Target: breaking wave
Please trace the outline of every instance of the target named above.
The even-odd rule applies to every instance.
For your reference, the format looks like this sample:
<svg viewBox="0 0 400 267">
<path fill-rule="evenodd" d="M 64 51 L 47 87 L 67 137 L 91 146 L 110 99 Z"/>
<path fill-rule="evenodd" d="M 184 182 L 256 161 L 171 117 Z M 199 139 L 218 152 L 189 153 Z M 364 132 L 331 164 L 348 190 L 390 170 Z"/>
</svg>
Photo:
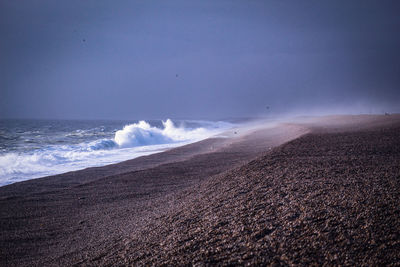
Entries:
<svg viewBox="0 0 400 267">
<path fill-rule="evenodd" d="M 197 122 L 195 127 L 185 127 L 184 123 L 178 127 L 169 119 L 165 121 L 162 121 L 160 127 L 153 126 L 149 123 L 145 121 L 140 121 L 136 123 L 125 125 L 122 129 L 114 131 L 113 137 L 84 142 L 76 144 L 66 142 L 62 145 L 46 145 L 34 150 L 23 152 L 10 152 L 0 154 L 0 186 L 19 181 L 81 169 L 89 167 L 100 166 L 119 162 L 141 156 L 163 151 L 170 148 L 201 140 L 212 136 L 232 127 L 232 124 L 223 122 Z M 66 137 L 71 139 L 71 134 Z"/>
<path fill-rule="evenodd" d="M 162 144 L 178 142 L 189 140 L 195 140 L 204 138 L 209 136 L 212 132 L 204 128 L 188 129 L 176 127 L 172 121 L 169 119 L 162 122 L 164 128 L 162 129 L 155 127 L 150 126 L 150 124 L 144 121 L 137 123 L 125 126 L 123 129 L 116 132 L 114 140 L 117 145 L 122 148 L 126 147 L 145 146 L 147 145 Z"/>
</svg>

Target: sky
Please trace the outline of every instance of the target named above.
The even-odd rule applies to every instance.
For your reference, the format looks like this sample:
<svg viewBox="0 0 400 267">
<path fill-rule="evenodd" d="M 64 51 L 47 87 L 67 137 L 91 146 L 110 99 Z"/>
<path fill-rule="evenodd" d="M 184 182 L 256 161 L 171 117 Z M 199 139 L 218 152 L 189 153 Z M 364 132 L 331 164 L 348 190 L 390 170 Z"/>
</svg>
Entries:
<svg viewBox="0 0 400 267">
<path fill-rule="evenodd" d="M 210 0 L 199 1 L 175 0 L 143 1 L 79 0 L 60 1 L 48 0 L 0 0 L 0 118 L 91 119 L 161 119 L 170 118 L 215 119 L 237 117 L 266 116 L 273 114 L 296 113 L 300 114 L 319 113 L 369 113 L 400 112 L 400 1 L 372 1 L 320 1 L 306 0 L 302 1 Z"/>
</svg>

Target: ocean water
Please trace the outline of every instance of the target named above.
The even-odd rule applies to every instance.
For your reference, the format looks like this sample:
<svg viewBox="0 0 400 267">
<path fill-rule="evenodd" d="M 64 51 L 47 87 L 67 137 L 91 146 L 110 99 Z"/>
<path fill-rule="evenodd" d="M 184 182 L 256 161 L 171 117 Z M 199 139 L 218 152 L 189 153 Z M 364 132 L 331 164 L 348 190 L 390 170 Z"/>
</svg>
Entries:
<svg viewBox="0 0 400 267">
<path fill-rule="evenodd" d="M 197 121 L 173 121 L 168 119 L 164 121 L 103 121 L 97 120 L 93 121 L 41 120 L 0 120 L 0 186 L 20 181 L 82 169 L 89 167 L 100 166 L 119 162 L 141 156 L 159 152 L 175 147 L 198 141 L 220 133 L 235 126 L 229 122 Z"/>
</svg>

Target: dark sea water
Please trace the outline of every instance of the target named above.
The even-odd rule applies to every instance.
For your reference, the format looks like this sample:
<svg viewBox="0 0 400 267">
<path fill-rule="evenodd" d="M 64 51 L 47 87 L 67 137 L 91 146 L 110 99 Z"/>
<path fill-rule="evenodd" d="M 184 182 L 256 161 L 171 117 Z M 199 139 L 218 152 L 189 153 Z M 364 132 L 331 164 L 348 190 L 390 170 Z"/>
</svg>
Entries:
<svg viewBox="0 0 400 267">
<path fill-rule="evenodd" d="M 96 166 L 100 166 L 122 161 L 140 156 L 158 152 L 174 147 L 203 139 L 219 133 L 232 127 L 233 124 L 226 122 L 196 121 L 173 121 L 169 120 L 163 121 L 117 121 L 87 120 L 83 121 L 75 120 L 0 120 L 0 186 L 20 181 Z"/>
</svg>

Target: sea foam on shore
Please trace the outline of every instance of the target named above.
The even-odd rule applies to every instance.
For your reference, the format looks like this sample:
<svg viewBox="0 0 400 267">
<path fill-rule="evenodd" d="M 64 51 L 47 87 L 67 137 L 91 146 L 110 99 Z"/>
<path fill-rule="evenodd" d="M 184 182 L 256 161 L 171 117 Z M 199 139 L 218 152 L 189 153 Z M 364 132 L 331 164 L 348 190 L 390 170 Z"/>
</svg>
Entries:
<svg viewBox="0 0 400 267">
<path fill-rule="evenodd" d="M 204 139 L 222 132 L 232 127 L 233 124 L 226 122 L 196 121 L 178 121 L 179 126 L 169 119 L 165 121 L 141 121 L 133 123 L 116 124 L 115 122 L 88 122 L 89 126 L 77 121 L 66 121 L 62 122 L 48 121 L 2 121 L 0 125 L 0 186 L 20 181 L 96 166 L 101 166 L 163 151 L 175 147 Z"/>
</svg>

